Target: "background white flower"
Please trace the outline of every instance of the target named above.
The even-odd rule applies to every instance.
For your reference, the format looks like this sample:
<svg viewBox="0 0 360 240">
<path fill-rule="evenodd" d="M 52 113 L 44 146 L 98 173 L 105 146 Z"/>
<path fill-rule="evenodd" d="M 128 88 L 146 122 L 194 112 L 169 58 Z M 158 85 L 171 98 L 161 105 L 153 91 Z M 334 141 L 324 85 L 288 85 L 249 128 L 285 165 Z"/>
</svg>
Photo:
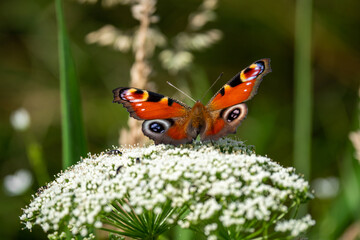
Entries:
<svg viewBox="0 0 360 240">
<path fill-rule="evenodd" d="M 21 195 L 22 194 L 27 190 L 29 189 L 33 182 L 33 178 L 31 172 L 25 169 L 21 169 L 16 171 L 13 175 L 9 175 L 5 176 L 4 181 L 4 185 L 5 191 L 8 195 L 13 196 Z"/>
<path fill-rule="evenodd" d="M 340 186 L 339 179 L 335 177 L 329 177 L 325 178 L 317 178 L 313 180 L 311 185 L 315 192 L 315 196 L 318 198 L 322 199 L 326 199 L 335 197 L 338 194 Z"/>
<path fill-rule="evenodd" d="M 11 124 L 15 130 L 21 131 L 25 130 L 29 127 L 30 123 L 30 116 L 28 112 L 25 108 L 21 108 L 19 109 L 18 109 L 11 114 L 10 119 Z"/>
</svg>

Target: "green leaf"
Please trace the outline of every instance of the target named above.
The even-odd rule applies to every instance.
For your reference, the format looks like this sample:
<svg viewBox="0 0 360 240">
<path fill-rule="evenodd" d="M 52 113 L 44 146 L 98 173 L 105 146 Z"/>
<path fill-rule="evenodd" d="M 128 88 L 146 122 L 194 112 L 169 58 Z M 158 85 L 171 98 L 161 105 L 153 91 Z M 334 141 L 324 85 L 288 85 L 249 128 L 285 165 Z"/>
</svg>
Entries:
<svg viewBox="0 0 360 240">
<path fill-rule="evenodd" d="M 55 3 L 58 26 L 58 43 L 59 55 L 60 77 L 61 106 L 62 120 L 62 138 L 63 160 L 63 167 L 64 169 L 72 165 L 79 159 L 79 156 L 85 156 L 86 152 L 86 143 L 83 124 L 79 88 L 75 72 L 75 66 L 71 54 L 70 46 L 65 23 L 62 4 L 62 0 L 56 0 Z"/>
</svg>

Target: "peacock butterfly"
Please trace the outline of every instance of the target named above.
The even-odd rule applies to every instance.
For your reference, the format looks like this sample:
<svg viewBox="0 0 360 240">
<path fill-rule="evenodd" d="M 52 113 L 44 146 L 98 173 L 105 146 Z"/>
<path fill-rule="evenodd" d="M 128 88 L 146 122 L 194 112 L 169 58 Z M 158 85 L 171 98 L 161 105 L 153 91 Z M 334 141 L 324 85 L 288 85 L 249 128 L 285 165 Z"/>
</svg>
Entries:
<svg viewBox="0 0 360 240">
<path fill-rule="evenodd" d="M 126 107 L 131 117 L 140 120 L 145 120 L 142 125 L 142 130 L 144 134 L 155 141 L 155 144 L 168 144 L 177 145 L 187 143 L 191 143 L 199 134 L 202 141 L 211 140 L 216 140 L 231 133 L 236 133 L 236 129 L 247 114 L 247 107 L 244 102 L 248 101 L 255 95 L 264 75 L 271 72 L 270 63 L 270 59 L 262 59 L 255 62 L 237 74 L 218 91 L 212 98 L 207 105 L 203 105 L 200 101 L 197 101 L 192 108 L 179 101 L 173 99 L 160 94 L 135 88 L 125 88 L 121 87 L 113 90 L 114 98 L 112 102 L 122 104 Z"/>
</svg>

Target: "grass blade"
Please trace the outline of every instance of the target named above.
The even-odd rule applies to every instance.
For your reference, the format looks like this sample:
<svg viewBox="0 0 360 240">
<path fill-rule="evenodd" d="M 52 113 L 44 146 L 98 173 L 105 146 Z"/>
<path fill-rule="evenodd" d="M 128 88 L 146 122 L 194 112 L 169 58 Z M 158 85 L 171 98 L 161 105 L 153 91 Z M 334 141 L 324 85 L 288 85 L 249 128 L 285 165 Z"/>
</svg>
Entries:
<svg viewBox="0 0 360 240">
<path fill-rule="evenodd" d="M 79 88 L 75 72 L 75 68 L 70 49 L 69 41 L 66 29 L 63 11 L 62 2 L 61 0 L 55 0 L 55 4 L 58 27 L 58 41 L 59 57 L 60 79 L 61 102 L 62 122 L 62 142 L 63 164 L 64 169 L 78 161 L 80 156 L 84 156 L 86 153 L 86 143 L 83 124 Z"/>
</svg>

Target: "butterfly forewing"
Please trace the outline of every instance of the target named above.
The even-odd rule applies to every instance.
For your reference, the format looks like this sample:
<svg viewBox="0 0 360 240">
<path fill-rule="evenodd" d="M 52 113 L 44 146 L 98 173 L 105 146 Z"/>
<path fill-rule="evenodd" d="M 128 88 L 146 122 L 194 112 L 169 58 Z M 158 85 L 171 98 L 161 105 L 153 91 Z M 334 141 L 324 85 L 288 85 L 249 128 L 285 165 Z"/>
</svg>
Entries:
<svg viewBox="0 0 360 240">
<path fill-rule="evenodd" d="M 140 89 L 134 88 L 118 88 L 113 90 L 114 98 L 113 102 L 120 103 L 125 107 L 126 107 L 131 117 L 141 120 L 161 119 L 165 119 L 184 116 L 190 109 L 189 107 L 182 103 L 178 101 L 160 94 Z"/>
<path fill-rule="evenodd" d="M 221 109 L 235 105 L 246 101 L 252 98 L 256 94 L 258 87 L 261 82 L 263 76 L 270 72 L 271 72 L 270 63 L 270 59 L 261 59 L 243 70 L 237 74 L 215 94 L 213 98 L 208 102 L 207 107 L 211 110 L 216 110 Z"/>
</svg>

